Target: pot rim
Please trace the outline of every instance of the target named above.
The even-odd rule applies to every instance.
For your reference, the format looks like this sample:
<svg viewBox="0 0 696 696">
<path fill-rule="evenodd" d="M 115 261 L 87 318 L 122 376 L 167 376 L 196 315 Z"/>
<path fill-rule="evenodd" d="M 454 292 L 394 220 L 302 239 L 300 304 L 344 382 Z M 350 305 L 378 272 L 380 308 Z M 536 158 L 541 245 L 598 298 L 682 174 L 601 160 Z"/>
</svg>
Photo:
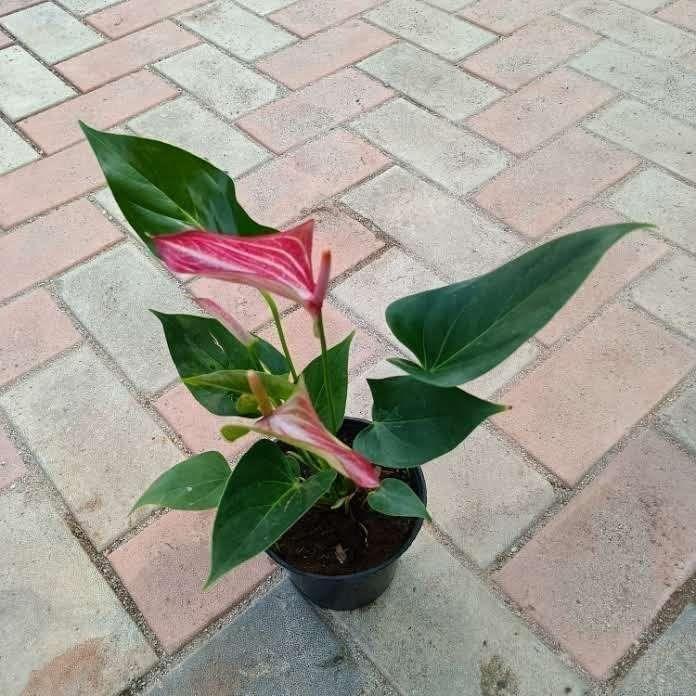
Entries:
<svg viewBox="0 0 696 696">
<path fill-rule="evenodd" d="M 297 568 L 281 557 L 269 547 L 266 552 L 274 562 L 294 574 L 309 578 L 334 580 L 349 579 L 356 579 L 379 572 L 393 563 L 405 553 L 415 540 L 422 527 L 423 518 L 413 518 L 415 522 L 409 535 L 395 553 L 390 556 L 377 565 L 363 570 L 342 575 L 328 575 L 306 571 Z M 425 479 L 421 466 L 409 467 L 423 491 L 422 501 L 427 505 L 427 491 Z M 370 424 L 365 419 L 347 416 L 343 419 L 359 423 Z"/>
</svg>

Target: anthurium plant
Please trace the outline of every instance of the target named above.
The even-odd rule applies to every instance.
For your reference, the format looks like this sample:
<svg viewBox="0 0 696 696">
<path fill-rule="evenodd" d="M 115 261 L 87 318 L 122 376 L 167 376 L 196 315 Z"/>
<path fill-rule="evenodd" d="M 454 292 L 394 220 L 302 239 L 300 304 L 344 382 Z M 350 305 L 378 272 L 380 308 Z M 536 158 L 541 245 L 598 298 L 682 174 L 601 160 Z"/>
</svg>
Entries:
<svg viewBox="0 0 696 696">
<path fill-rule="evenodd" d="M 399 299 L 385 308 L 388 326 L 408 357 L 396 356 L 389 360 L 404 373 L 395 377 L 368 380 L 373 402 L 371 423 L 349 445 L 339 437 L 345 415 L 351 334 L 334 346 L 327 345 L 321 311 L 330 281 L 331 253 L 323 250 L 316 273 L 312 264 L 313 221 L 280 232 L 253 220 L 237 199 L 232 179 L 209 163 L 172 145 L 132 136 L 102 132 L 82 124 L 117 204 L 145 245 L 174 273 L 204 276 L 255 287 L 262 293 L 278 332 L 280 350 L 244 328 L 212 299 L 199 300 L 208 316 L 154 313 L 161 323 L 171 355 L 182 381 L 195 399 L 211 413 L 230 418 L 221 433 L 230 442 L 252 432 L 264 436 L 252 444 L 233 469 L 220 453 L 210 451 L 188 458 L 159 477 L 136 503 L 185 510 L 217 509 L 212 531 L 212 559 L 208 583 L 276 543 L 312 509 L 349 515 L 356 504 L 385 517 L 428 518 L 426 507 L 401 473 L 432 461 L 458 446 L 481 422 L 507 408 L 469 394 L 462 386 L 492 369 L 538 332 L 570 298 L 605 253 L 617 241 L 643 224 L 629 223 L 583 230 L 542 244 L 487 274 Z M 274 296 L 287 298 L 302 306 L 314 321 L 318 355 L 299 373 L 290 353 Z"/>
</svg>

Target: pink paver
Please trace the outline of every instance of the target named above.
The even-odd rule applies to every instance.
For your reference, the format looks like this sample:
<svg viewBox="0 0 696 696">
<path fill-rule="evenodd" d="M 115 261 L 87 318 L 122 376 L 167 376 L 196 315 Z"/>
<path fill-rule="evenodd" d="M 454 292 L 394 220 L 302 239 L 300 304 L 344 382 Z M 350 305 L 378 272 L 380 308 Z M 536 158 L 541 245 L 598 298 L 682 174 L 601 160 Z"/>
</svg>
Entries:
<svg viewBox="0 0 696 696">
<path fill-rule="evenodd" d="M 19 127 L 48 154 L 85 139 L 77 121 L 82 120 L 94 128 L 107 129 L 156 105 L 165 100 L 177 96 L 177 90 L 152 73 L 143 70 L 125 77 L 32 116 L 18 123 Z"/>
<path fill-rule="evenodd" d="M 658 18 L 683 27 L 691 31 L 696 32 L 696 2 L 693 0 L 679 0 L 668 5 L 656 14 Z"/>
<path fill-rule="evenodd" d="M 20 453 L 4 432 L 0 430 L 0 490 L 9 486 L 26 473 L 26 467 Z"/>
<path fill-rule="evenodd" d="M 517 92 L 494 103 L 491 107 L 469 119 L 468 126 L 514 153 L 521 155 L 535 148 L 543 142 L 577 122 L 583 117 L 599 108 L 616 94 L 614 90 L 594 80 L 565 68 L 560 68 L 550 74 L 528 85 Z"/>
<path fill-rule="evenodd" d="M 483 188 L 473 199 L 482 207 L 530 237 L 541 236 L 571 212 L 626 175 L 640 163 L 639 159 L 617 146 L 611 145 L 578 129 L 573 129 L 529 157 L 504 171 Z"/>
<path fill-rule="evenodd" d="M 55 65 L 55 69 L 63 75 L 81 90 L 85 92 L 139 69 L 148 64 L 200 43 L 201 39 L 166 20 L 152 26 L 105 44 Z"/>
<path fill-rule="evenodd" d="M 341 22 L 382 3 L 385 0 L 299 0 L 299 1 L 271 15 L 270 18 L 275 22 L 304 38 L 320 30 Z"/>
<path fill-rule="evenodd" d="M 186 512 L 172 511 L 156 521 L 109 555 L 109 559 L 132 597 L 167 652 L 172 653 L 213 620 L 238 603 L 258 586 L 276 567 L 264 554 L 232 571 L 208 591 L 202 590 L 209 568 L 209 542 L 214 516 L 211 512 Z"/>
<path fill-rule="evenodd" d="M 479 0 L 468 5 L 460 12 L 461 16 L 493 31 L 500 34 L 509 34 L 535 20 L 569 4 L 573 0 Z"/>
<path fill-rule="evenodd" d="M 80 342 L 81 337 L 68 317 L 58 307 L 48 293 L 41 288 L 0 308 L 0 385 L 5 384 L 62 351 Z"/>
<path fill-rule="evenodd" d="M 607 309 L 558 351 L 500 397 L 498 401 L 513 406 L 512 410 L 495 417 L 495 424 L 514 438 L 549 469 L 571 485 L 577 483 L 589 468 L 665 395 L 672 389 L 696 362 L 696 352 L 635 311 L 616 304 Z"/>
<path fill-rule="evenodd" d="M 389 34 L 360 20 L 352 20 L 297 44 L 293 45 L 259 61 L 256 67 L 293 89 L 304 86 L 339 69 L 354 63 L 395 42 L 396 38 Z"/>
<path fill-rule="evenodd" d="M 527 614 L 539 623 L 596 678 L 605 679 L 617 661 L 643 633 L 673 592 L 696 571 L 696 505 L 696 478 L 693 474 L 693 464 L 685 454 L 653 431 L 646 431 L 609 462 L 607 469 L 560 512 L 496 575 L 496 579 Z"/>
</svg>

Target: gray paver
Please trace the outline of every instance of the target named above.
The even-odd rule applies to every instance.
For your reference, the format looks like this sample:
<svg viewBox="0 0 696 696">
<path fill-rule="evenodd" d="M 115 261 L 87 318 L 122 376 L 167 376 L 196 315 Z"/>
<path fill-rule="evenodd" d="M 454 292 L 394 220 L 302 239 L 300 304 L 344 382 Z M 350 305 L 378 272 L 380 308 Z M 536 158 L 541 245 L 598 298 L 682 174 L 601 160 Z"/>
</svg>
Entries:
<svg viewBox="0 0 696 696">
<path fill-rule="evenodd" d="M 159 390 L 176 379 L 177 374 L 169 356 L 160 323 L 148 310 L 153 309 L 170 313 L 198 313 L 196 307 L 185 296 L 174 280 L 157 271 L 139 249 L 126 243 L 67 273 L 58 282 L 59 293 L 81 322 L 114 359 L 138 388 L 150 391 Z"/>
<path fill-rule="evenodd" d="M 156 681 L 145 696 L 219 696 L 221 687 L 226 696 L 356 696 L 369 684 L 370 676 L 362 674 L 346 647 L 323 623 L 287 580 L 257 602 L 232 623 L 228 625 L 169 674 Z"/>
<path fill-rule="evenodd" d="M 581 695 L 587 693 L 582 681 L 559 661 L 504 604 L 493 595 L 472 572 L 464 568 L 423 530 L 412 547 L 402 559 L 392 586 L 371 606 L 356 612 L 336 613 L 335 618 L 347 627 L 364 650 L 407 696 L 458 696 L 556 696 Z"/>
<path fill-rule="evenodd" d="M 260 14 L 265 15 L 284 8 L 297 1 L 295 0 L 238 0 L 239 4 L 240 4 Z"/>
<path fill-rule="evenodd" d="M 106 212 L 132 234 L 135 239 L 142 243 L 137 234 L 130 225 L 121 211 L 110 189 L 108 187 L 98 191 L 92 195 L 92 199 Z"/>
<path fill-rule="evenodd" d="M 531 343 L 526 343 L 521 346 L 511 355 L 487 373 L 463 385 L 465 390 L 481 398 L 490 398 L 493 394 L 510 381 L 536 358 L 539 350 Z"/>
<path fill-rule="evenodd" d="M 0 111 L 4 112 L 11 120 L 16 120 L 64 100 L 77 93 L 69 87 L 20 46 L 13 45 L 0 51 Z"/>
<path fill-rule="evenodd" d="M 42 59 L 49 63 L 54 63 L 70 57 L 103 43 L 104 39 L 93 30 L 80 22 L 67 12 L 51 2 L 45 2 L 15 13 L 11 14 L 0 20 L 0 24 L 14 34 L 17 38 Z"/>
<path fill-rule="evenodd" d="M 210 45 L 202 44 L 177 55 L 156 63 L 155 68 L 222 115 L 233 119 L 264 104 L 279 96 L 279 88 L 271 81 L 261 77 L 237 61 Z"/>
<path fill-rule="evenodd" d="M 0 175 L 25 164 L 37 159 L 39 155 L 25 140 L 12 130 L 4 121 L 0 121 Z"/>
<path fill-rule="evenodd" d="M 435 266 L 443 277 L 454 282 L 491 270 L 510 257 L 521 247 L 521 243 L 497 224 L 488 221 L 472 209 L 429 184 L 398 167 L 394 167 L 353 190 L 341 199 L 349 206 L 372 221 L 419 257 Z"/>
<path fill-rule="evenodd" d="M 295 36 L 250 12 L 223 0 L 219 0 L 179 16 L 181 23 L 217 45 L 244 60 L 254 60 L 267 53 L 275 51 L 292 43 L 297 40 Z"/>
<path fill-rule="evenodd" d="M 401 99 L 397 99 L 360 118 L 351 124 L 355 130 L 382 149 L 414 167 L 426 176 L 457 195 L 464 195 L 501 171 L 508 164 L 508 158 L 499 150 L 487 144 L 482 140 L 440 118 Z"/>
<path fill-rule="evenodd" d="M 461 120 L 481 110 L 493 101 L 506 93 L 484 81 L 469 75 L 438 57 L 404 42 L 399 42 L 356 64 L 366 72 L 432 110 L 452 120 Z"/>
<path fill-rule="evenodd" d="M 141 517 L 142 512 L 129 517 L 129 511 L 139 496 L 157 476 L 184 458 L 180 452 L 89 348 L 84 347 L 59 359 L 53 364 L 7 391 L 0 399 L 0 403 L 27 442 L 41 466 L 45 469 L 96 546 L 102 548 Z"/>
<path fill-rule="evenodd" d="M 688 185 L 657 169 L 649 169 L 638 174 L 620 187 L 609 199 L 609 204 L 625 215 L 628 219 L 649 221 L 659 226 L 658 233 L 696 254 L 696 228 L 694 224 L 696 217 L 696 188 Z"/>
<path fill-rule="evenodd" d="M 3 561 L 0 565 L 0 644 L 0 692 L 5 696 L 37 696 L 41 694 L 88 694 L 92 696 L 110 696 L 121 691 L 131 679 L 140 675 L 155 662 L 155 656 L 134 624 L 69 530 L 47 502 L 17 489 L 3 496 L 0 506 L 0 541 L 3 551 Z"/>
<path fill-rule="evenodd" d="M 227 172 L 231 177 L 237 177 L 269 157 L 270 153 L 221 119 L 207 111 L 194 99 L 185 96 L 157 107 L 131 120 L 128 125 L 135 132 L 140 135 L 169 142 L 194 153 Z M 191 128 L 191 124 L 195 124 L 196 128 Z"/>
<path fill-rule="evenodd" d="M 692 386 L 687 390 L 660 414 L 660 418 L 666 430 L 668 431 L 693 451 L 696 453 L 696 386 Z"/>
<path fill-rule="evenodd" d="M 79 15 L 86 15 L 106 7 L 116 4 L 119 0 L 61 0 L 61 4 L 68 9 Z"/>
</svg>

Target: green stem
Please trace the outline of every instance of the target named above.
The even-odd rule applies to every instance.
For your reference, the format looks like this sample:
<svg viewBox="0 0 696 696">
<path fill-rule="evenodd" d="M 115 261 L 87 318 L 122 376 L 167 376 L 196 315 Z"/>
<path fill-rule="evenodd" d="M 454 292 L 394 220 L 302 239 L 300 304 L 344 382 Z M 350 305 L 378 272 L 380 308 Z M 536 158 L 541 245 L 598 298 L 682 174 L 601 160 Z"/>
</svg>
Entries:
<svg viewBox="0 0 696 696">
<path fill-rule="evenodd" d="M 276 327 L 283 352 L 288 363 L 293 380 L 296 384 L 298 380 L 298 375 L 296 371 L 291 357 L 282 326 L 281 318 L 276 304 L 271 295 L 263 291 L 261 292 L 271 311 Z"/>
<path fill-rule="evenodd" d="M 333 394 L 330 383 L 329 374 L 327 354 L 327 345 L 322 314 L 320 311 L 317 321 L 317 325 L 321 347 L 321 354 L 325 391 L 326 389 L 327 399 L 331 416 L 331 420 L 333 427 L 332 429 L 334 433 L 338 428 L 335 406 L 333 400 Z"/>
</svg>

